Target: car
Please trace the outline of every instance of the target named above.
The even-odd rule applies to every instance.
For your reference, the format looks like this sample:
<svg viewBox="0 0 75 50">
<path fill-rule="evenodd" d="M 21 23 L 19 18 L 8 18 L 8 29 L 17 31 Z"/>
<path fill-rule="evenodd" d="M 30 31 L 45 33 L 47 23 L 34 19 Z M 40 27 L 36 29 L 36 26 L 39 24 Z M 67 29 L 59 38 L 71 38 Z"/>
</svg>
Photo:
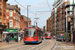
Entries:
<svg viewBox="0 0 75 50">
<path fill-rule="evenodd" d="M 55 37 L 57 36 L 53 36 L 53 39 L 57 38 Z"/>
<path fill-rule="evenodd" d="M 65 40 L 64 36 L 60 36 L 59 41 L 65 41 Z"/>
<path fill-rule="evenodd" d="M 58 34 L 56 37 L 56 41 L 59 41 L 60 40 L 60 36 Z"/>
</svg>

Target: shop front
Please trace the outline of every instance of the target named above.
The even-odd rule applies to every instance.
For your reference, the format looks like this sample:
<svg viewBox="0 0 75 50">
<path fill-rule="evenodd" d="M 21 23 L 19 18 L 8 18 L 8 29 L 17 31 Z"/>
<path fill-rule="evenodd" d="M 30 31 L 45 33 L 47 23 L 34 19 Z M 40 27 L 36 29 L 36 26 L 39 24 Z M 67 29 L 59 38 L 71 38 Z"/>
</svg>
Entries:
<svg viewBox="0 0 75 50">
<path fill-rule="evenodd" d="M 0 42 L 4 41 L 3 40 L 3 31 L 6 30 L 6 25 L 4 25 L 0 24 Z"/>
<path fill-rule="evenodd" d="M 5 36 L 4 35 L 5 39 L 7 37 L 9 37 L 9 42 L 18 42 L 18 30 L 16 29 L 7 29 L 5 33 L 4 31 L 3 33 Z"/>
</svg>

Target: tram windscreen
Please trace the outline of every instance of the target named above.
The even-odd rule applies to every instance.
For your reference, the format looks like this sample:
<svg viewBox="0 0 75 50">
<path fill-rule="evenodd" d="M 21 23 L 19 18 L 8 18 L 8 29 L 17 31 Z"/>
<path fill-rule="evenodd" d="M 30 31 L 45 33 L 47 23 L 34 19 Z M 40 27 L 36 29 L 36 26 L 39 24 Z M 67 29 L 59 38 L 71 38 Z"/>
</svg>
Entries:
<svg viewBox="0 0 75 50">
<path fill-rule="evenodd" d="M 50 33 L 47 33 L 47 36 L 50 36 Z"/>
<path fill-rule="evenodd" d="M 25 36 L 28 37 L 34 37 L 36 33 L 36 29 L 32 28 L 34 29 L 25 29 Z"/>
</svg>

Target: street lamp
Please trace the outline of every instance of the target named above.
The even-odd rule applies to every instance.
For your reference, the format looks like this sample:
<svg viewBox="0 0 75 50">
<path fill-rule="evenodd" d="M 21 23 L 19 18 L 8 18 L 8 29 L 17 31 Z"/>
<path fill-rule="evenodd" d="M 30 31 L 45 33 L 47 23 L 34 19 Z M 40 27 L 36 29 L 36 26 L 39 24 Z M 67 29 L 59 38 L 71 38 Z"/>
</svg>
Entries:
<svg viewBox="0 0 75 50">
<path fill-rule="evenodd" d="M 28 13 L 29 9 L 28 8 L 32 5 L 27 5 L 27 28 L 28 26 L 28 14 L 29 12 Z"/>
</svg>

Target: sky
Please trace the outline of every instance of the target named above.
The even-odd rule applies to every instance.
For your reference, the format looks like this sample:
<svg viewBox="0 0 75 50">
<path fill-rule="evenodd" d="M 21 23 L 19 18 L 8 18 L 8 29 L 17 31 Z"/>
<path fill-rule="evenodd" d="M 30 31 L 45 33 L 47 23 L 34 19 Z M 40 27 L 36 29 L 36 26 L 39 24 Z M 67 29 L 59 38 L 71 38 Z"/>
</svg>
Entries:
<svg viewBox="0 0 75 50">
<path fill-rule="evenodd" d="M 27 5 L 32 5 L 28 7 L 29 10 L 28 17 L 31 18 L 31 21 L 32 21 L 32 25 L 34 25 L 34 21 L 36 21 L 34 18 L 38 17 L 37 18 L 40 18 L 37 20 L 37 25 L 38 25 L 38 27 L 43 28 L 43 26 L 46 26 L 46 20 L 51 16 L 51 12 L 40 12 L 40 11 L 50 11 L 50 8 L 51 8 L 51 11 L 53 7 L 52 6 L 54 2 L 54 0 L 47 0 L 50 6 L 50 8 L 49 7 L 47 3 L 46 0 L 16 0 L 17 2 L 15 2 L 15 0 L 8 0 L 8 2 L 7 3 L 10 3 L 10 5 L 16 5 L 17 4 L 20 8 L 21 9 L 21 15 L 24 15 L 27 16 L 27 9 L 24 9 L 27 8 Z M 17 3 L 18 2 L 26 8 L 24 8 Z M 35 12 L 37 15 L 35 15 Z M 32 12 L 32 13 L 31 12 Z"/>
</svg>

